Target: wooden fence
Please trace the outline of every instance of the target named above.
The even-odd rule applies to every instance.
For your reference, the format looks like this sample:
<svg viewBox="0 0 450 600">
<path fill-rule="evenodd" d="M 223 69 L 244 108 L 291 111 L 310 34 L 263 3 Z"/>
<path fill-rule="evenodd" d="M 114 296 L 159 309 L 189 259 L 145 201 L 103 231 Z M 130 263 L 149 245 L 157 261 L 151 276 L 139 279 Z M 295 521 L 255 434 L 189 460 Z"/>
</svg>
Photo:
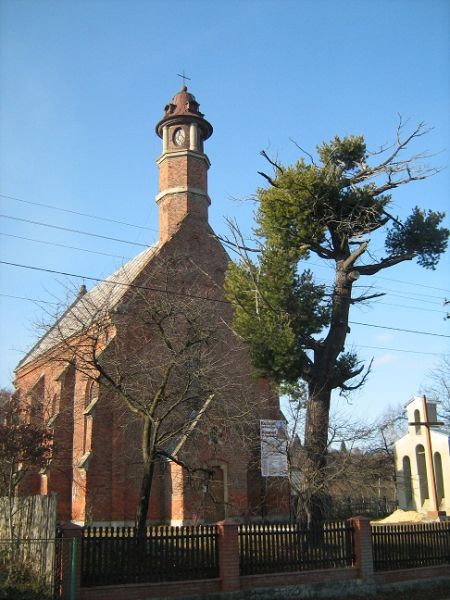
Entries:
<svg viewBox="0 0 450 600">
<path fill-rule="evenodd" d="M 24 581 L 38 581 L 51 588 L 54 581 L 55 565 L 57 561 L 57 544 L 55 540 L 56 530 L 56 495 L 38 496 L 9 497 L 0 497 L 0 572 L 8 579 L 20 579 Z"/>
<path fill-rule="evenodd" d="M 86 527 L 83 532 L 81 550 L 81 585 L 86 587 L 103 585 L 126 584 L 197 579 L 218 577 L 217 534 L 215 525 L 175 527 L 163 526 L 147 527 L 145 538 L 137 538 L 133 527 Z"/>
<path fill-rule="evenodd" d="M 379 525 L 372 525 L 372 540 L 374 564 L 374 571 L 381 571 L 431 566 L 445 564 L 450 564 L 450 522 L 442 523 Z"/>
<path fill-rule="evenodd" d="M 11 539 L 11 537 L 18 539 L 51 539 L 55 537 L 56 523 L 56 508 L 57 498 L 55 494 L 48 495 L 20 496 L 14 498 L 0 497 L 0 539 Z M 12 518 L 13 528 L 13 532 L 11 532 L 10 523 L 10 517 Z"/>
</svg>

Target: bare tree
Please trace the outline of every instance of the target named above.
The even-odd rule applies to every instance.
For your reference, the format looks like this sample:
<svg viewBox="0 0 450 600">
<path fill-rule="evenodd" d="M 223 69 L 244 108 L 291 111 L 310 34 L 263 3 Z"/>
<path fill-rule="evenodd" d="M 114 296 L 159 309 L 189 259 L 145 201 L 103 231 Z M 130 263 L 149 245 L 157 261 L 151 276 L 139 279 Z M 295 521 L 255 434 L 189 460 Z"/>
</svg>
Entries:
<svg viewBox="0 0 450 600">
<path fill-rule="evenodd" d="M 136 522 L 138 536 L 144 532 L 156 466 L 165 461 L 176 463 L 208 490 L 212 473 L 192 447 L 185 453 L 186 441 L 218 423 L 234 424 L 241 429 L 242 441 L 255 435 L 250 423 L 255 420 L 251 397 L 243 393 L 241 380 L 236 374 L 235 364 L 241 350 L 226 323 L 226 312 L 231 309 L 220 302 L 220 288 L 192 264 L 183 265 L 160 261 L 157 274 L 138 283 L 121 278 L 126 290 L 118 301 L 112 302 L 111 298 L 118 293 L 117 278 L 103 284 L 93 293 L 82 292 L 74 303 L 60 316 L 42 339 L 50 346 L 45 358 L 49 362 L 58 362 L 71 365 L 94 384 L 108 390 L 116 409 L 123 412 L 123 424 L 130 429 L 129 437 L 140 436 L 140 457 L 134 457 L 141 465 L 141 480 Z M 93 408 L 88 401 L 84 414 L 88 416 Z M 97 403 L 97 394 L 93 393 L 91 405 Z M 208 413 L 208 425 L 203 424 Z"/>
<path fill-rule="evenodd" d="M 438 412 L 441 419 L 450 427 L 450 355 L 446 355 L 432 372 L 430 375 L 430 382 L 424 386 L 427 396 L 434 401 L 438 403 Z"/>
<path fill-rule="evenodd" d="M 3 388 L 0 393 L 0 496 L 6 497 L 8 510 L 7 518 L 10 540 L 15 538 L 15 497 L 23 480 L 30 471 L 44 469 L 48 466 L 51 455 L 51 447 L 52 435 L 50 430 L 33 408 L 30 402 L 25 401 Z"/>
<path fill-rule="evenodd" d="M 347 505 L 351 508 L 350 499 L 356 502 L 379 499 L 385 497 L 393 500 L 396 494 L 395 467 L 393 444 L 402 434 L 402 425 L 404 418 L 401 407 L 389 410 L 373 424 L 352 418 L 344 411 L 334 410 L 330 417 L 328 433 L 327 461 L 323 471 L 319 472 L 316 477 L 309 471 L 307 480 L 303 475 L 305 456 L 305 450 L 301 442 L 306 425 L 307 407 L 307 391 L 302 383 L 283 387 L 283 391 L 287 394 L 289 401 L 286 413 L 288 420 L 288 437 L 287 446 L 290 483 L 295 502 L 296 518 L 301 521 L 309 521 L 309 509 L 311 496 L 318 494 L 325 498 L 324 505 L 325 516 L 331 518 Z"/>
</svg>

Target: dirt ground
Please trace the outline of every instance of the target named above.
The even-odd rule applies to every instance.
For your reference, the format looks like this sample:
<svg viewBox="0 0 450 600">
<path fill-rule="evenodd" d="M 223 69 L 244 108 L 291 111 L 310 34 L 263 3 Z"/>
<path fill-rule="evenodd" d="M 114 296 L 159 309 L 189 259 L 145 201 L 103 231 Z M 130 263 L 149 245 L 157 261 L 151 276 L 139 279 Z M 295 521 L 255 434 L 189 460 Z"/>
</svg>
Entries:
<svg viewBox="0 0 450 600">
<path fill-rule="evenodd" d="M 400 591 L 391 591 L 368 596 L 354 595 L 342 597 L 342 600 L 450 600 L 450 583 L 440 586 L 411 590 L 411 589 Z M 340 600 L 335 597 L 333 598 L 322 598 L 319 600 Z M 300 597 L 298 600 L 302 600 Z"/>
</svg>

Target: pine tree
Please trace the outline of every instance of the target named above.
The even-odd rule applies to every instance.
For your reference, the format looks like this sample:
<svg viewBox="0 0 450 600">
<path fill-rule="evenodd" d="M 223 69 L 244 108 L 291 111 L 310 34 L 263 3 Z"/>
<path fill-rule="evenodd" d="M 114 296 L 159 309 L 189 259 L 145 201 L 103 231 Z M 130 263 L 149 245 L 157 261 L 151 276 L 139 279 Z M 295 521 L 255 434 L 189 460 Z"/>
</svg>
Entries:
<svg viewBox="0 0 450 600">
<path fill-rule="evenodd" d="M 327 500 L 325 474 L 331 392 L 336 389 L 346 393 L 362 385 L 369 373 L 354 351 L 345 349 L 351 305 L 368 301 L 383 294 L 354 294 L 354 283 L 362 276 L 370 276 L 405 261 L 415 260 L 423 268 L 434 269 L 447 246 L 449 230 L 440 225 L 445 214 L 415 207 L 403 223 L 391 213 L 392 190 L 417 180 L 426 179 L 438 170 L 420 165 L 425 154 L 404 158 L 404 153 L 412 142 L 429 131 L 421 123 L 410 133 L 404 136 L 404 126 L 400 121 L 395 144 L 373 153 L 368 152 L 363 136 L 337 137 L 317 147 L 318 161 L 308 154 L 309 160 L 301 159 L 292 166 L 285 167 L 262 153 L 275 170 L 272 176 L 261 173 L 270 185 L 257 191 L 258 204 L 256 233 L 261 243 L 256 261 L 252 258 L 238 231 L 234 229 L 235 247 L 239 248 L 240 260 L 230 265 L 226 282 L 227 294 L 235 309 L 234 328 L 249 344 L 253 363 L 258 374 L 268 378 L 278 386 L 304 380 L 309 388 L 304 446 L 305 456 L 303 480 L 307 489 L 304 518 L 310 524 L 322 521 Z M 313 254 L 334 266 L 334 282 L 331 290 L 315 281 L 307 261 Z M 374 258 L 374 250 L 369 250 L 371 238 L 376 237 L 378 247 L 380 235 L 384 235 L 385 257 Z"/>
</svg>

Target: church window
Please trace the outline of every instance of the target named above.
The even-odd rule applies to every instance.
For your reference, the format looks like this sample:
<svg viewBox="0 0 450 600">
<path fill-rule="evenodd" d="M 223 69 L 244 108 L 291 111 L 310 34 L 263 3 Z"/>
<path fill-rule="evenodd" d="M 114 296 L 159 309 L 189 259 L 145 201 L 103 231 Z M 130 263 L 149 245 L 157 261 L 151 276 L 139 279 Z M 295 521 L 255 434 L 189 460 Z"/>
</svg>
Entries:
<svg viewBox="0 0 450 600">
<path fill-rule="evenodd" d="M 45 388 L 45 376 L 43 375 L 27 394 L 28 410 L 27 420 L 31 423 L 36 424 L 42 424 L 44 419 Z"/>
<path fill-rule="evenodd" d="M 434 452 L 434 464 L 436 483 L 436 488 L 438 503 L 439 504 L 445 496 L 444 486 L 444 482 L 442 464 L 442 460 L 440 452 Z"/>
<path fill-rule="evenodd" d="M 92 438 L 93 422 L 94 410 L 98 400 L 98 384 L 94 381 L 90 381 L 87 386 L 85 395 L 83 416 L 84 416 L 82 458 L 79 464 L 81 468 L 87 468 L 87 463 L 92 451 Z"/>
<path fill-rule="evenodd" d="M 90 381 L 86 389 L 84 408 L 84 414 L 89 416 L 93 412 L 98 400 L 98 384 L 94 381 Z"/>
<path fill-rule="evenodd" d="M 47 423 L 47 427 L 52 427 L 54 424 L 59 413 L 59 405 L 60 401 L 59 396 L 56 392 L 55 394 L 53 394 L 50 408 L 49 413 L 49 419 Z"/>
<path fill-rule="evenodd" d="M 425 454 L 425 450 L 423 445 L 420 444 L 416 446 L 416 454 L 417 468 L 419 480 L 420 503 L 422 506 L 425 500 L 429 498 L 429 493 L 427 471 Z"/>
<path fill-rule="evenodd" d="M 404 492 L 406 505 L 409 506 L 412 504 L 413 498 L 413 494 L 411 472 L 411 465 L 409 456 L 404 456 L 402 461 L 403 465 L 403 472 Z"/>
<path fill-rule="evenodd" d="M 420 412 L 417 408 L 414 412 L 415 434 L 420 434 L 421 430 L 420 419 Z"/>
</svg>

